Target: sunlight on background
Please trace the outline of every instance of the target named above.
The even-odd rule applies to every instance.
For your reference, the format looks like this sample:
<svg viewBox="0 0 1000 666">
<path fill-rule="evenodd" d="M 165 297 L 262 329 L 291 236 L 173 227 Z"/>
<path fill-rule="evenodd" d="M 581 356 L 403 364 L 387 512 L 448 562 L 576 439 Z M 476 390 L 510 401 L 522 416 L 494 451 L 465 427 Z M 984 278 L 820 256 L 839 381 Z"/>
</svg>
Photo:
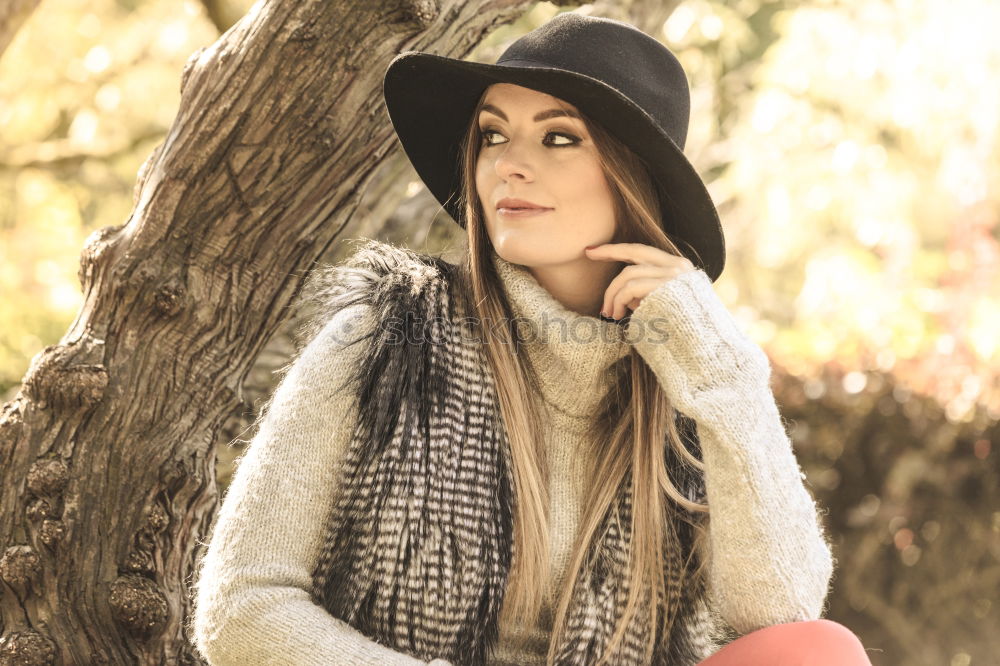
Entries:
<svg viewBox="0 0 1000 666">
<path fill-rule="evenodd" d="M 1000 417 L 997 329 L 1000 306 L 998 225 L 1000 160 L 1000 43 L 994 31 L 1000 23 L 1000 3 L 969 0 L 952 3 L 871 1 L 798 3 L 775 14 L 773 24 L 781 35 L 744 85 L 752 93 L 741 96 L 732 126 L 719 131 L 723 141 L 701 168 L 724 162 L 728 168 L 712 188 L 729 204 L 723 215 L 728 237 L 740 239 L 729 260 L 740 267 L 722 276 L 741 284 L 743 299 L 758 306 L 760 317 L 778 324 L 773 337 L 763 341 L 773 359 L 791 372 L 810 376 L 818 365 L 834 360 L 847 368 L 890 370 L 912 389 L 938 397 L 955 420 L 970 417 L 976 402 L 989 406 L 993 418 Z M 688 2 L 673 14 L 663 29 L 672 46 L 702 48 L 705 32 L 691 36 L 719 7 L 711 2 Z"/>
</svg>

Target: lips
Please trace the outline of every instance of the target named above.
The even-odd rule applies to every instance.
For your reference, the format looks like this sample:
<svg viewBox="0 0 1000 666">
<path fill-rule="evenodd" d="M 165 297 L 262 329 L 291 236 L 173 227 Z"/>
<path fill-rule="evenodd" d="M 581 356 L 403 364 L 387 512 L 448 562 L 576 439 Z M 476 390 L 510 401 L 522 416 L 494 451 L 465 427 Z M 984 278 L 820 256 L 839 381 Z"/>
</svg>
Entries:
<svg viewBox="0 0 1000 666">
<path fill-rule="evenodd" d="M 503 198 L 497 202 L 496 209 L 525 210 L 549 210 L 547 208 L 526 200 L 514 198 Z"/>
</svg>

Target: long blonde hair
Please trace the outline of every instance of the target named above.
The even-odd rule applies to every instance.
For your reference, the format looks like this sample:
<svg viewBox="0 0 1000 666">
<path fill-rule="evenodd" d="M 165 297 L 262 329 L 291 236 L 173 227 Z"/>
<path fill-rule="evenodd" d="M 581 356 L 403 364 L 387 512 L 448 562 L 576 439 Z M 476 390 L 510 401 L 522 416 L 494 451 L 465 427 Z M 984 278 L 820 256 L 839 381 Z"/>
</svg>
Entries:
<svg viewBox="0 0 1000 666">
<path fill-rule="evenodd" d="M 564 631 L 574 585 L 587 561 L 588 549 L 622 482 L 630 481 L 633 495 L 627 603 L 599 665 L 607 664 L 622 641 L 632 618 L 640 611 L 648 612 L 649 628 L 660 624 L 666 635 L 675 620 L 648 599 L 662 600 L 666 593 L 664 544 L 675 515 L 692 524 L 697 552 L 707 533 L 708 506 L 687 499 L 671 481 L 663 456 L 665 439 L 680 459 L 701 472 L 704 465 L 688 451 L 675 425 L 675 413 L 651 369 L 633 347 L 622 361 L 611 365 L 612 382 L 589 441 L 585 509 L 565 580 L 555 610 L 547 664 L 553 664 Z M 478 118 L 485 92 L 476 107 L 461 144 L 462 189 L 457 194 L 469 247 L 459 264 L 458 277 L 468 312 L 479 326 L 485 357 L 494 375 L 500 410 L 509 440 L 516 498 L 513 531 L 513 557 L 500 618 L 501 623 L 527 628 L 538 622 L 549 570 L 549 502 L 548 471 L 538 407 L 538 379 L 519 343 L 512 313 L 491 260 L 492 247 L 475 187 L 475 168 L 481 146 Z M 580 114 L 596 145 L 603 170 L 613 196 L 616 219 L 615 242 L 640 242 L 680 255 L 677 245 L 662 229 L 660 205 L 649 173 L 643 161 L 595 122 Z M 651 630 L 646 648 L 649 659 L 655 647 L 656 632 Z M 704 575 L 704 560 L 691 575 L 693 580 Z"/>
</svg>

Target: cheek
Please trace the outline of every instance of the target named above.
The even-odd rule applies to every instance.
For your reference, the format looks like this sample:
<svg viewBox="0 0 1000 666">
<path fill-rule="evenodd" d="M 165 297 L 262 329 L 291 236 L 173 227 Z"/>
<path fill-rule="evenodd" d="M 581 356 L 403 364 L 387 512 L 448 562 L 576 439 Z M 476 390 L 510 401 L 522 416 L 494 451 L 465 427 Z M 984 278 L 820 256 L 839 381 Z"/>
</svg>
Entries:
<svg viewBox="0 0 1000 666">
<path fill-rule="evenodd" d="M 577 234 L 587 238 L 588 243 L 601 241 L 606 242 L 615 232 L 617 226 L 611 189 L 603 172 L 599 165 L 590 165 L 574 174 L 575 178 L 572 182 L 573 192 L 567 192 L 573 202 L 573 209 L 569 217 Z"/>
<path fill-rule="evenodd" d="M 475 173 L 474 182 L 477 194 L 481 203 L 484 197 L 489 195 L 492 188 L 492 184 L 488 172 L 482 160 L 477 160 L 475 168 Z"/>
<path fill-rule="evenodd" d="M 611 191 L 604 174 L 598 164 L 587 164 L 582 168 L 575 170 L 566 182 L 573 191 L 573 199 L 593 212 L 603 209 L 610 209 L 612 205 Z"/>
<path fill-rule="evenodd" d="M 481 162 L 477 162 L 474 180 L 475 191 L 483 216 L 483 221 L 487 234 L 492 238 L 494 231 L 493 211 L 489 204 L 490 198 L 495 187 L 494 183 L 484 169 Z"/>
</svg>

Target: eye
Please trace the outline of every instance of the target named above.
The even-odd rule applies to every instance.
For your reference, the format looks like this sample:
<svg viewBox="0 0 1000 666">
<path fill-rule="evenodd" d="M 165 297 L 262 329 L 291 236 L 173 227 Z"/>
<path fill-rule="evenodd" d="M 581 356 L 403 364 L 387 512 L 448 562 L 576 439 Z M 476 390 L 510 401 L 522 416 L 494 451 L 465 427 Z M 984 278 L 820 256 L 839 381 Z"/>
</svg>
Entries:
<svg viewBox="0 0 1000 666">
<path fill-rule="evenodd" d="M 497 145 L 489 142 L 489 136 L 493 134 L 499 134 L 496 130 L 490 129 L 479 129 L 480 141 L 481 145 L 488 146 Z"/>
<path fill-rule="evenodd" d="M 561 137 L 569 140 L 569 143 L 551 144 L 557 146 L 565 146 L 574 145 L 581 140 L 577 137 L 568 133 L 555 131 L 551 131 L 546 134 L 547 138 L 549 136 Z"/>
<path fill-rule="evenodd" d="M 566 132 L 556 131 L 548 131 L 545 135 L 545 139 L 552 137 L 560 137 L 569 141 L 566 143 L 553 143 L 542 141 L 548 145 L 554 147 L 566 147 L 574 145 L 580 142 L 580 138 Z M 502 136 L 499 131 L 493 128 L 482 128 L 479 131 L 481 145 L 486 147 L 498 145 L 498 143 L 494 143 L 489 140 L 490 135 L 496 134 Z"/>
</svg>

